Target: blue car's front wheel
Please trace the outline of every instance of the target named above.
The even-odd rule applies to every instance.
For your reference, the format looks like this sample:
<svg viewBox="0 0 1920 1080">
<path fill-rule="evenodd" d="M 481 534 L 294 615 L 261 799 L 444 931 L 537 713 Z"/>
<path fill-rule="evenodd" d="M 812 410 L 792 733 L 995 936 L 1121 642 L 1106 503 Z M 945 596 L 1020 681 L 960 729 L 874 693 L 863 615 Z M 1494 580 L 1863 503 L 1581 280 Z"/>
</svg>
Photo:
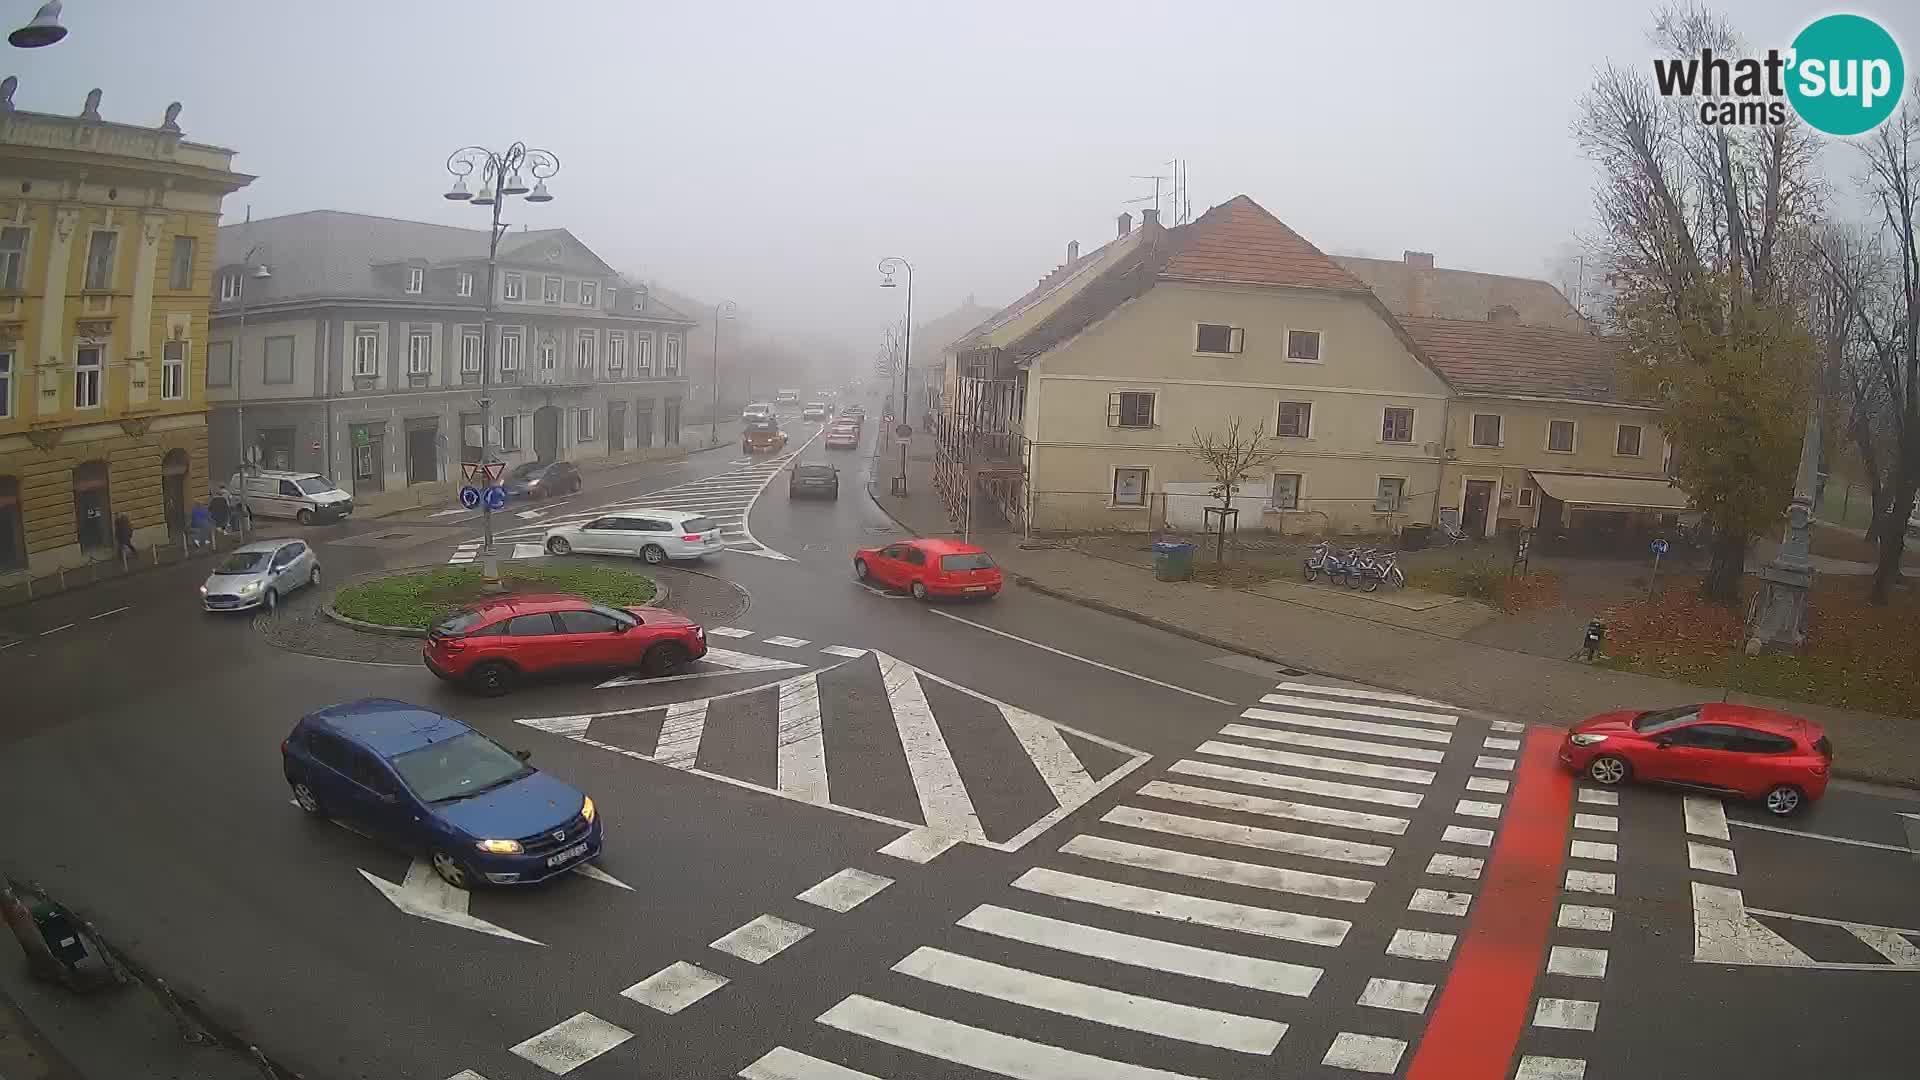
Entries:
<svg viewBox="0 0 1920 1080">
<path fill-rule="evenodd" d="M 435 873 L 447 884 L 457 889 L 470 889 L 473 884 L 473 877 L 466 868 L 449 853 L 442 851 L 435 851 L 430 860 Z"/>
</svg>

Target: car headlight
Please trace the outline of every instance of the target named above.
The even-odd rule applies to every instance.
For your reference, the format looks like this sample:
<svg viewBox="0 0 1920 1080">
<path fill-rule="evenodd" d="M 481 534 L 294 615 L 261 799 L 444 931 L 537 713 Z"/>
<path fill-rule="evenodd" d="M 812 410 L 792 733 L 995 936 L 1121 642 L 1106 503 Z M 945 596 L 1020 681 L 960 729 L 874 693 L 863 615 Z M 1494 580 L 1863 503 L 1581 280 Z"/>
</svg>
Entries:
<svg viewBox="0 0 1920 1080">
<path fill-rule="evenodd" d="M 530 487 L 538 486 L 542 482 L 538 479 L 531 479 L 526 481 L 525 482 L 525 486 Z"/>
<path fill-rule="evenodd" d="M 1575 733 L 1569 736 L 1569 741 L 1578 746 L 1591 746 L 1605 741 L 1608 736 L 1601 734 Z"/>
<path fill-rule="evenodd" d="M 517 840 L 505 839 L 485 839 L 477 842 L 478 849 L 486 853 L 508 855 L 521 854 L 523 850 L 522 845 Z"/>
<path fill-rule="evenodd" d="M 259 592 L 262 586 L 261 581 L 255 580 L 247 583 L 241 588 L 240 592 L 244 595 L 249 595 Z"/>
<path fill-rule="evenodd" d="M 594 803 L 590 796 L 583 796 L 583 805 L 581 811 L 581 815 L 586 821 L 590 823 L 595 819 L 596 813 L 596 808 Z"/>
</svg>

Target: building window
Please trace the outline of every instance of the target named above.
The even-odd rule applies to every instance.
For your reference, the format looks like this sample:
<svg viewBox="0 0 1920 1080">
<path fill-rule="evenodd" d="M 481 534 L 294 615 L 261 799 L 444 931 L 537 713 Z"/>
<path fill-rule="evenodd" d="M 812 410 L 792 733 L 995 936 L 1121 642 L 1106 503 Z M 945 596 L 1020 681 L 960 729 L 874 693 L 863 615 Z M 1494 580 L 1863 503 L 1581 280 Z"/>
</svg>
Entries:
<svg viewBox="0 0 1920 1080">
<path fill-rule="evenodd" d="M 1406 479 L 1397 477 L 1381 477 L 1378 481 L 1377 491 L 1374 508 L 1376 513 L 1391 513 L 1400 512 L 1404 507 Z"/>
<path fill-rule="evenodd" d="M 520 366 L 523 342 L 522 334 L 518 329 L 508 330 L 502 329 L 499 343 L 500 349 L 499 367 L 503 371 L 517 371 Z"/>
<path fill-rule="evenodd" d="M 370 329 L 356 330 L 354 342 L 354 361 L 353 374 L 357 377 L 373 377 L 379 374 L 379 337 L 377 331 Z"/>
<path fill-rule="evenodd" d="M 1147 500 L 1147 484 L 1149 469 L 1142 467 L 1121 467 L 1114 470 L 1112 488 L 1112 505 L 1118 507 L 1145 507 Z"/>
<path fill-rule="evenodd" d="M 117 242 L 117 233 L 106 230 L 95 230 L 90 237 L 86 257 L 83 288 L 90 291 L 102 291 L 111 289 L 113 284 L 114 259 Z"/>
<path fill-rule="evenodd" d="M 1623 424 L 1618 426 L 1616 438 L 1616 455 L 1631 457 L 1640 457 L 1642 450 L 1642 427 L 1638 425 L 1629 425 Z"/>
<path fill-rule="evenodd" d="M 227 271 L 220 276 L 219 298 L 221 302 L 232 302 L 240 296 L 242 285 L 242 275 L 237 271 Z"/>
<path fill-rule="evenodd" d="M 509 414 L 500 417 L 500 445 L 502 450 L 508 452 L 518 451 L 519 447 L 517 415 Z"/>
<path fill-rule="evenodd" d="M 1393 443 L 1407 443 L 1412 441 L 1414 409 L 1407 407 L 1388 407 L 1383 412 L 1382 441 Z"/>
<path fill-rule="evenodd" d="M 620 376 L 624 375 L 626 345 L 627 341 L 625 333 L 620 331 L 609 331 L 607 343 L 607 369 L 609 376 Z"/>
<path fill-rule="evenodd" d="M 549 276 L 543 279 L 543 302 L 548 303 L 559 303 L 562 295 L 562 278 Z"/>
<path fill-rule="evenodd" d="M 265 342 L 263 379 L 266 384 L 291 384 L 294 380 L 293 367 L 295 340 L 292 336 L 268 337 Z"/>
<path fill-rule="evenodd" d="M 457 275 L 457 297 L 468 298 L 473 295 L 475 280 L 473 272 L 462 272 Z"/>
<path fill-rule="evenodd" d="M 584 306 L 597 307 L 599 302 L 597 282 L 582 282 L 580 286 L 580 303 Z"/>
<path fill-rule="evenodd" d="M 634 293 L 633 308 L 636 312 L 645 310 L 646 306 L 647 294 L 645 288 L 635 288 Z"/>
<path fill-rule="evenodd" d="M 1203 324 L 1197 324 L 1195 351 L 1202 353 L 1225 354 L 1236 354 L 1242 352 L 1244 339 L 1244 329 L 1224 324 Z"/>
<path fill-rule="evenodd" d="M 1496 448 L 1503 446 L 1503 417 L 1499 414 L 1474 414 L 1472 418 L 1471 445 L 1478 447 Z"/>
<path fill-rule="evenodd" d="M 193 285 L 195 246 L 195 238 L 188 236 L 175 236 L 173 240 L 169 268 L 169 288 L 175 291 L 190 291 Z"/>
<path fill-rule="evenodd" d="M 1534 490 L 1531 486 L 1526 486 L 1519 489 L 1518 496 L 1518 506 L 1524 508 L 1533 506 L 1535 501 Z"/>
<path fill-rule="evenodd" d="M 676 377 L 680 374 L 681 361 L 681 346 L 682 340 L 679 334 L 668 334 L 664 336 L 662 367 L 662 375 L 669 378 Z"/>
<path fill-rule="evenodd" d="M 408 267 L 407 272 L 405 291 L 409 294 L 419 294 L 423 291 L 424 281 L 424 269 L 416 267 Z"/>
<path fill-rule="evenodd" d="M 653 334 L 649 332 L 642 332 L 635 335 L 635 358 L 636 376 L 650 378 L 653 373 Z"/>
<path fill-rule="evenodd" d="M 537 356 L 539 368 L 544 371 L 550 371 L 557 367 L 557 344 L 551 335 L 541 337 L 538 347 Z"/>
<path fill-rule="evenodd" d="M 1273 479 L 1269 504 L 1274 510 L 1299 510 L 1299 494 L 1302 477 L 1298 474 L 1282 474 L 1276 473 Z"/>
<path fill-rule="evenodd" d="M 1547 450 L 1554 452 L 1571 453 L 1575 450 L 1575 422 L 1571 420 L 1549 420 Z"/>
<path fill-rule="evenodd" d="M 462 333 L 460 355 L 461 371 L 465 374 L 480 374 L 482 363 L 482 337 L 478 331 L 468 331 Z"/>
<path fill-rule="evenodd" d="M 24 275 L 29 234 L 28 228 L 17 226 L 0 227 L 0 289 L 17 290 L 21 288 Z"/>
<path fill-rule="evenodd" d="M 185 397 L 185 375 L 187 343 L 183 341 L 167 341 L 162 348 L 161 381 L 161 397 L 165 400 L 178 400 Z M 0 407 L 0 415 L 4 415 L 3 407 Z"/>
<path fill-rule="evenodd" d="M 91 409 L 101 406 L 103 366 L 103 351 L 100 346 L 84 345 L 77 349 L 75 363 L 74 405 L 75 409 Z"/>
<path fill-rule="evenodd" d="M 431 352 L 432 338 L 429 333 L 416 331 L 409 334 L 408 351 L 408 374 L 414 376 L 428 375 L 431 370 Z"/>
<path fill-rule="evenodd" d="M 509 272 L 504 275 L 503 288 L 503 299 L 507 301 L 520 301 L 524 299 L 524 278 L 522 274 L 515 272 Z"/>
<path fill-rule="evenodd" d="M 576 410 L 577 438 L 579 442 L 591 441 L 595 438 L 594 429 L 594 411 L 590 408 L 581 408 Z"/>
<path fill-rule="evenodd" d="M 0 419 L 13 417 L 13 390 L 14 352 L 0 352 Z"/>
<path fill-rule="evenodd" d="M 1148 428 L 1153 426 L 1155 394 L 1147 392 L 1123 392 L 1109 394 L 1108 417 L 1108 426 L 1116 428 Z"/>
<path fill-rule="evenodd" d="M 208 344 L 206 378 L 208 387 L 227 387 L 232 385 L 233 375 L 233 347 L 231 342 L 216 342 Z"/>
<path fill-rule="evenodd" d="M 1304 330 L 1288 330 L 1286 350 L 1287 359 L 1291 361 L 1318 363 L 1321 359 L 1322 334 L 1318 331 Z"/>
<path fill-rule="evenodd" d="M 598 336 L 594 330 L 579 330 L 576 334 L 576 363 L 581 374 L 588 377 L 592 376 L 597 366 L 597 356 Z"/>
<path fill-rule="evenodd" d="M 1279 404 L 1275 433 L 1276 437 L 1308 438 L 1311 431 L 1311 404 L 1304 402 L 1283 402 Z"/>
</svg>

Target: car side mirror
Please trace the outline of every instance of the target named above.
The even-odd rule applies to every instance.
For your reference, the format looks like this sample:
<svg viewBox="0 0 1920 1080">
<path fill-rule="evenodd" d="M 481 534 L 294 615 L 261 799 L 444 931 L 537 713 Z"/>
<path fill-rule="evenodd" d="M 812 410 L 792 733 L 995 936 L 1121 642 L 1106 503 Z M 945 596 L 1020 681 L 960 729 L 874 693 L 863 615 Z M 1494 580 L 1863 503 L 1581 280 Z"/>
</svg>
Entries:
<svg viewBox="0 0 1920 1080">
<path fill-rule="evenodd" d="M 513 751 L 513 756 L 518 760 L 524 763 L 530 760 L 532 751 L 523 749 Z"/>
</svg>

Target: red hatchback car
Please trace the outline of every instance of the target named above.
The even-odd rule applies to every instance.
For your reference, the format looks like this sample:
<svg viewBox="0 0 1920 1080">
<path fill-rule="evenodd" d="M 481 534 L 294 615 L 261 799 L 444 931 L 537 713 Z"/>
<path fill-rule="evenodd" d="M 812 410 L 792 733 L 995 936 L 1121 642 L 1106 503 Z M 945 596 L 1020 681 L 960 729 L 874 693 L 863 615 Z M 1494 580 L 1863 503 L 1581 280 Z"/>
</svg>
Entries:
<svg viewBox="0 0 1920 1080">
<path fill-rule="evenodd" d="M 1762 800 L 1769 813 L 1786 817 L 1821 797 L 1827 787 L 1834 750 L 1819 725 L 1791 715 L 1749 706 L 1709 703 L 1649 712 L 1624 711 L 1602 714 L 1579 723 L 1568 734 L 1559 755 L 1562 763 L 1599 784 L 1614 786 L 1631 778 L 1680 785 L 1748 799 Z"/>
<path fill-rule="evenodd" d="M 930 596 L 961 597 L 987 597 L 995 595 L 1002 589 L 1003 573 L 985 550 L 976 546 L 946 539 L 920 539 L 856 551 L 853 562 L 854 574 L 859 580 L 889 588 L 907 589 L 915 598 L 924 599 Z"/>
<path fill-rule="evenodd" d="M 451 615 L 432 628 L 422 653 L 425 664 L 435 675 L 490 696 L 505 694 L 524 679 L 574 672 L 601 672 L 638 669 L 649 675 L 669 675 L 708 651 L 703 627 L 674 612 L 652 608 L 611 608 L 569 595 L 515 595 L 475 603 Z"/>
</svg>

